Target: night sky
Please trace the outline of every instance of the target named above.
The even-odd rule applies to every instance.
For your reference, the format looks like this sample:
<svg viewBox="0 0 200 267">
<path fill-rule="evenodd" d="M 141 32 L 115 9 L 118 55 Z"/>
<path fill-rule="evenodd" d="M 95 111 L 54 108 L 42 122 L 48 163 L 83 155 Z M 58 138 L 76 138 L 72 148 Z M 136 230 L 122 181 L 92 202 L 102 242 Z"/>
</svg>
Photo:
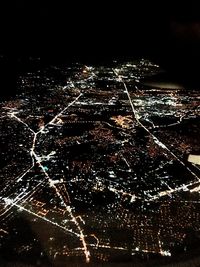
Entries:
<svg viewBox="0 0 200 267">
<path fill-rule="evenodd" d="M 88 56 L 94 56 L 98 54 L 104 55 L 109 54 L 114 55 L 121 55 L 154 54 L 160 50 L 171 49 L 179 44 L 180 38 L 183 46 L 192 45 L 200 39 L 199 14 L 197 5 L 192 5 L 191 1 L 187 4 L 181 3 L 180 5 L 164 1 L 160 3 L 149 1 L 113 1 L 108 4 L 108 1 L 59 1 L 19 0 L 17 1 L 6 1 L 6 3 L 1 5 L 1 29 L 2 35 L 1 49 L 7 53 L 41 55 L 46 53 L 49 55 L 64 54 L 74 56 L 80 56 L 84 54 Z"/>
<path fill-rule="evenodd" d="M 129 59 L 137 57 L 147 57 L 162 65 L 165 68 L 176 72 L 189 71 L 193 76 L 197 76 L 198 72 L 197 68 L 200 57 L 199 47 L 200 43 L 200 18 L 198 4 L 187 1 L 189 3 L 173 3 L 174 1 L 117 1 L 98 1 L 59 1 L 20 0 L 16 1 L 6 1 L 0 4 L 0 29 L 1 35 L 0 54 L 6 57 L 6 68 L 9 69 L 11 64 L 15 69 L 19 69 L 29 57 L 40 57 L 43 62 L 48 63 L 67 62 L 72 60 L 97 62 L 119 57 L 123 59 Z"/>
<path fill-rule="evenodd" d="M 143 1 L 139 1 L 135 3 L 121 1 L 108 4 L 106 1 L 51 1 L 25 1 L 19 0 L 12 4 L 7 3 L 5 7 L 2 9 L 1 24 L 3 35 L 3 42 L 1 45 L 4 51 L 8 53 L 14 53 L 18 55 L 29 54 L 41 56 L 45 54 L 58 56 L 58 54 L 76 56 L 81 56 L 85 55 L 90 56 L 100 55 L 134 55 L 146 52 L 149 54 L 160 38 L 164 41 L 163 36 L 167 34 L 168 22 L 169 16 L 165 7 L 149 4 Z"/>
</svg>

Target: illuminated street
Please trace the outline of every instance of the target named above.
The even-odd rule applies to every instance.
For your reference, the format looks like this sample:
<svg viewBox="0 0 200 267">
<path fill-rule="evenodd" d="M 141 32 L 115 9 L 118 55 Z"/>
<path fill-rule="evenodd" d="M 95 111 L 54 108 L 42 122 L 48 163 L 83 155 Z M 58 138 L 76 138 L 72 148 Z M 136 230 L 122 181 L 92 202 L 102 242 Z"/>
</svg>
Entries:
<svg viewBox="0 0 200 267">
<path fill-rule="evenodd" d="M 163 72 L 159 66 L 145 59 L 125 63 L 115 62 L 107 66 L 88 66 L 77 63 L 59 66 L 51 66 L 42 70 L 30 72 L 19 76 L 17 96 L 0 102 L 1 177 L 0 190 L 0 245 L 2 261 L 20 259 L 22 262 L 36 266 L 79 266 L 115 263 L 120 262 L 143 264 L 156 260 L 161 264 L 181 257 L 190 258 L 188 254 L 198 253 L 200 249 L 200 146 L 200 97 L 199 88 L 186 88 L 182 85 L 147 82 L 148 78 L 155 77 Z"/>
</svg>

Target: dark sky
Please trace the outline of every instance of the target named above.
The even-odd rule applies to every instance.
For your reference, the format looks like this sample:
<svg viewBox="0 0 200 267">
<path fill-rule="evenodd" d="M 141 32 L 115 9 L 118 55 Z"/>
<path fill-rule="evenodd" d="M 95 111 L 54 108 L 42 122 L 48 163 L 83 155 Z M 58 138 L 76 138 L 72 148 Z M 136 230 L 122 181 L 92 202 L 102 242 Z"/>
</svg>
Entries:
<svg viewBox="0 0 200 267">
<path fill-rule="evenodd" d="M 165 69 L 182 79 L 187 79 L 190 84 L 194 80 L 199 82 L 200 70 L 199 66 L 200 58 L 200 14 L 198 5 L 198 1 L 167 1 L 121 0 L 117 1 L 107 0 L 80 1 L 74 0 L 56 0 L 52 1 L 48 0 L 6 0 L 0 2 L 0 89 L 3 94 L 13 90 L 16 86 L 16 78 L 19 72 L 28 70 L 30 66 L 30 57 L 40 57 L 42 64 L 63 63 L 71 61 L 81 61 L 86 63 L 103 62 L 114 58 L 129 59 L 133 59 L 136 57 L 146 57 L 161 65 Z"/>
<path fill-rule="evenodd" d="M 94 1 L 60 0 L 53 1 L 41 0 L 20 0 L 10 1 L 8 0 L 1 4 L 0 13 L 0 29 L 1 35 L 0 52 L 7 55 L 20 57 L 27 56 L 38 56 L 50 59 L 58 59 L 86 57 L 91 58 L 97 58 L 117 56 L 139 56 L 143 55 L 152 56 L 158 59 L 162 58 L 166 59 L 176 57 L 180 59 L 184 53 L 185 57 L 199 57 L 200 53 L 198 48 L 200 43 L 200 14 L 197 2 L 187 1 L 187 3 L 172 1 L 152 1 L 136 0 L 132 1 L 128 0 L 110 1 L 98 0 Z"/>
<path fill-rule="evenodd" d="M 20 0 L 12 2 L 8 1 L 1 10 L 1 32 L 3 32 L 3 42 L 0 49 L 19 54 L 52 54 L 67 53 L 71 55 L 85 54 L 92 55 L 99 54 L 103 55 L 108 54 L 136 54 L 142 52 L 150 53 L 153 48 L 159 44 L 156 43 L 168 41 L 168 29 L 171 16 L 169 6 L 162 1 L 162 4 L 154 3 L 150 3 L 153 1 L 129 1 L 125 0 L 121 1 L 75 1 L 63 1 L 59 0 L 55 1 L 37 0 Z"/>
</svg>

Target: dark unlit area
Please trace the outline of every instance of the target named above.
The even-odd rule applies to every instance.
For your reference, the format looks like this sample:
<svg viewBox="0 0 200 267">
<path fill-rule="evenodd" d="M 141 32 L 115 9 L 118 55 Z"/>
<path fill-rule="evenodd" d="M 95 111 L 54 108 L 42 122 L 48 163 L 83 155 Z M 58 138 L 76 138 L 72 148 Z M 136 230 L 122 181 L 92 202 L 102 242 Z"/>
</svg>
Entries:
<svg viewBox="0 0 200 267">
<path fill-rule="evenodd" d="M 11 2 L 1 3 L 1 7 L 0 28 L 1 32 L 0 56 L 0 66 L 1 76 L 0 81 L 1 95 L 7 95 L 15 91 L 16 80 L 16 76 L 19 72 L 28 70 L 50 64 L 59 63 L 64 63 L 74 61 L 79 61 L 87 63 L 106 62 L 114 59 L 129 60 L 139 57 L 146 57 L 158 63 L 178 80 L 188 85 L 198 86 L 199 68 L 200 54 L 199 50 L 200 40 L 200 19 L 197 5 L 191 2 L 178 4 L 172 3 L 165 1 L 161 3 L 152 3 L 148 1 L 139 1 L 132 3 L 122 1 L 108 4 L 106 1 L 98 1 L 94 3 L 77 1 L 27 1 L 21 0 Z"/>
</svg>

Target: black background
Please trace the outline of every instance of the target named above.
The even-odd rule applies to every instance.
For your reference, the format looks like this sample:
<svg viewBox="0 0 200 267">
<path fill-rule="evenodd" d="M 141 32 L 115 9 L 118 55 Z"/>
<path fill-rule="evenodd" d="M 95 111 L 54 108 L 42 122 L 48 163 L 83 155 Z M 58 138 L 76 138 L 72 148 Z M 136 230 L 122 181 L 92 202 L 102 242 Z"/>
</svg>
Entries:
<svg viewBox="0 0 200 267">
<path fill-rule="evenodd" d="M 11 82 L 11 77 L 21 71 L 30 68 L 30 58 L 40 57 L 43 65 L 48 64 L 78 61 L 93 63 L 107 61 L 114 58 L 131 59 L 144 56 L 149 58 L 160 64 L 170 72 L 179 77 L 187 78 L 187 82 L 198 81 L 199 71 L 200 53 L 199 49 L 200 41 L 200 23 L 198 1 L 194 2 L 189 1 L 185 2 L 165 1 L 129 1 L 125 0 L 115 1 L 76 1 L 63 1 L 59 0 L 55 1 L 39 0 L 19 0 L 17 1 L 6 1 L 0 4 L 0 35 L 1 33 L 0 52 L 1 55 L 0 64 L 2 76 L 0 79 L 0 85 L 3 84 L 6 88 L 8 77 Z"/>
</svg>

